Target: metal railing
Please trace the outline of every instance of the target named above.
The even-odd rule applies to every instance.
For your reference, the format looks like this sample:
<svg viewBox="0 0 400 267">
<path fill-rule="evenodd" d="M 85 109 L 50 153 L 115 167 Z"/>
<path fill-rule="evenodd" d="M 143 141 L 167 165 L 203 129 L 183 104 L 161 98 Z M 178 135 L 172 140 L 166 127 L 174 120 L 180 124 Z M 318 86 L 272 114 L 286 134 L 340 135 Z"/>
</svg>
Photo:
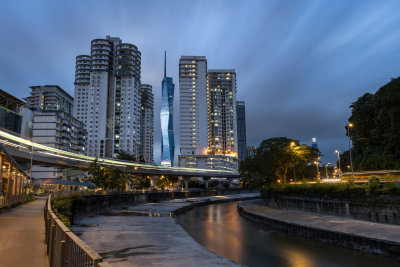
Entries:
<svg viewBox="0 0 400 267">
<path fill-rule="evenodd" d="M 45 230 L 46 234 L 47 252 L 48 258 L 49 256 L 50 267 L 65 267 L 69 266 L 78 267 L 106 267 L 111 265 L 103 261 L 102 257 L 99 255 L 65 226 L 57 217 L 51 208 L 51 195 L 49 195 L 44 210 Z"/>
</svg>

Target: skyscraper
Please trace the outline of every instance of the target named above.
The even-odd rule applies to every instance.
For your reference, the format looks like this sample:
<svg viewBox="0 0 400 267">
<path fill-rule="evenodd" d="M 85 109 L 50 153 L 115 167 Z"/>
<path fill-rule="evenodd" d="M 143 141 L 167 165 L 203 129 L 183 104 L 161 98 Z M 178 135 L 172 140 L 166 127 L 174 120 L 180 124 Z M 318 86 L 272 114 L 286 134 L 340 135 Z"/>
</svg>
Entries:
<svg viewBox="0 0 400 267">
<path fill-rule="evenodd" d="M 182 56 L 180 60 L 179 69 L 180 110 L 180 153 L 182 156 L 193 155 L 206 155 L 207 151 L 208 137 L 208 115 L 207 92 L 207 62 L 205 56 Z"/>
<path fill-rule="evenodd" d="M 140 153 L 143 159 L 146 164 L 154 164 L 154 130 L 154 96 L 152 90 L 152 85 L 142 84 L 139 92 L 141 101 L 141 132 L 140 130 L 141 140 L 140 142 L 141 146 L 141 151 Z"/>
<path fill-rule="evenodd" d="M 208 126 L 209 130 L 208 139 L 208 154 L 217 155 L 230 155 L 237 158 L 237 129 L 236 106 L 236 75 L 235 70 L 231 69 L 226 70 L 220 69 L 222 70 L 208 70 Z"/>
<path fill-rule="evenodd" d="M 173 127 L 173 110 L 174 90 L 175 86 L 171 77 L 166 77 L 166 53 L 165 51 L 164 68 L 164 78 L 162 82 L 162 99 L 161 110 L 160 114 L 162 142 L 161 143 L 161 166 L 173 166 L 174 158 L 175 145 Z"/>
<path fill-rule="evenodd" d="M 141 54 L 135 45 L 122 42 L 120 38 L 107 36 L 106 39 L 94 39 L 91 43 L 91 55 L 81 55 L 76 58 L 75 93 L 75 104 L 74 115 L 85 124 L 88 134 L 88 155 L 99 157 L 112 157 L 120 151 L 132 154 L 138 159 L 140 155 L 140 119 L 141 113 L 139 96 L 141 68 Z"/>
<path fill-rule="evenodd" d="M 205 57 L 195 56 L 182 56 L 180 60 L 179 72 L 180 78 L 179 82 L 180 88 L 180 142 L 181 146 L 179 158 L 179 166 L 214 169 L 237 170 L 238 166 L 237 161 L 236 111 L 236 75 L 234 70 L 211 70 L 207 79 L 207 62 Z"/>
<path fill-rule="evenodd" d="M 242 161 L 247 158 L 247 154 L 246 135 L 246 128 L 245 107 L 245 102 L 243 101 L 237 101 L 236 104 L 237 127 L 238 148 L 238 155 L 239 161 Z"/>
</svg>

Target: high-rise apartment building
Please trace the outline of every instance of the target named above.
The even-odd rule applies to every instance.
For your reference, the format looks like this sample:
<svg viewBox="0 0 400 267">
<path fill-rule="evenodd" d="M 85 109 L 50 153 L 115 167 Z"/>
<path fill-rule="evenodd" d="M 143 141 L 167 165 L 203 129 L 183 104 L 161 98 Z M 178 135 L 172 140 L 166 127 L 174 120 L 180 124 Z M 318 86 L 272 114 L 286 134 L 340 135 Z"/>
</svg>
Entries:
<svg viewBox="0 0 400 267">
<path fill-rule="evenodd" d="M 160 115 L 161 127 L 161 164 L 163 166 L 173 166 L 174 161 L 175 149 L 175 145 L 173 125 L 173 112 L 174 90 L 175 86 L 171 77 L 166 77 L 166 54 L 165 52 L 164 71 L 164 78 L 162 82 L 162 99 Z"/>
<path fill-rule="evenodd" d="M 237 127 L 238 148 L 238 157 L 239 161 L 242 161 L 247 158 L 247 149 L 246 140 L 247 142 L 246 135 L 246 127 L 245 106 L 245 102 L 243 101 L 236 101 L 236 107 Z"/>
<path fill-rule="evenodd" d="M 139 91 L 140 87 L 141 63 L 141 54 L 135 45 L 123 43 L 120 38 L 108 36 L 104 39 L 94 39 L 91 43 L 91 55 L 81 55 L 76 58 L 75 93 L 75 105 L 74 114 L 85 123 L 88 134 L 88 146 L 87 151 L 88 155 L 99 157 L 112 157 L 122 151 L 133 154 L 136 158 L 140 158 L 140 120 L 141 112 Z M 90 59 L 90 70 L 87 66 Z"/>
<path fill-rule="evenodd" d="M 238 169 L 237 156 L 236 107 L 236 74 L 234 70 L 210 70 L 207 75 L 207 63 L 205 57 L 191 56 L 182 56 L 180 60 L 179 72 L 180 78 L 180 136 L 181 152 L 178 158 L 180 166 L 215 169 L 234 170 Z"/>
<path fill-rule="evenodd" d="M 152 86 L 147 84 L 142 84 L 139 93 L 141 101 L 141 132 L 140 130 L 141 140 L 140 142 L 141 146 L 141 151 L 140 153 L 143 159 L 146 164 L 154 164 L 154 103 L 154 95 L 152 91 Z"/>
<path fill-rule="evenodd" d="M 184 56 L 180 57 L 179 70 L 180 110 L 180 152 L 181 156 L 198 155 L 206 155 L 208 142 L 208 115 L 207 92 L 207 62 L 205 56 Z"/>
<path fill-rule="evenodd" d="M 208 124 L 208 154 L 217 155 L 229 155 L 237 158 L 237 129 L 236 106 L 236 75 L 235 70 L 231 69 L 226 70 L 208 70 Z"/>
</svg>

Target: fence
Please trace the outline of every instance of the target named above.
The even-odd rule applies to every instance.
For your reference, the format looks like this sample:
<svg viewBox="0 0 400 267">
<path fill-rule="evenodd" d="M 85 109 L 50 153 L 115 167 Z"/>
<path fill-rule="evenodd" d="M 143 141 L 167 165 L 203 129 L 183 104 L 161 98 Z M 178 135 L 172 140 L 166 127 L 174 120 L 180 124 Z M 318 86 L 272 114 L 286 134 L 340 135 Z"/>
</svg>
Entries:
<svg viewBox="0 0 400 267">
<path fill-rule="evenodd" d="M 51 207 L 51 195 L 49 195 L 44 210 L 45 229 L 46 233 L 47 253 L 50 263 L 50 267 L 65 267 L 69 266 L 78 267 L 106 267 L 111 265 L 103 261 L 102 257 L 99 255 L 85 243 L 74 234 L 57 218 Z"/>
<path fill-rule="evenodd" d="M 13 205 L 14 204 L 21 202 L 26 199 L 27 195 L 25 194 L 15 194 L 17 195 L 3 196 L 1 194 L 0 199 L 0 208 Z"/>
</svg>

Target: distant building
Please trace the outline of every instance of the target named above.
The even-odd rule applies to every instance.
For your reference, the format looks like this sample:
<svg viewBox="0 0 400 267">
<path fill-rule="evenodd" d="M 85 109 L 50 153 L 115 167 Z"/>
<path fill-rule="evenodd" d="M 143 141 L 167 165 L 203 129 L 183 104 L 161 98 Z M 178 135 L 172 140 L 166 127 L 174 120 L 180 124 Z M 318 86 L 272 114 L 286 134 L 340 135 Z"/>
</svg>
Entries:
<svg viewBox="0 0 400 267">
<path fill-rule="evenodd" d="M 180 156 L 207 155 L 208 137 L 208 114 L 207 91 L 207 62 L 205 56 L 183 56 L 180 58 L 179 69 L 179 80 L 180 102 Z"/>
<path fill-rule="evenodd" d="M 237 129 L 236 106 L 236 73 L 234 69 L 222 70 L 209 70 L 208 75 L 208 124 L 209 131 L 208 136 L 208 149 L 207 153 L 213 155 L 228 155 L 237 158 Z"/>
<path fill-rule="evenodd" d="M 179 70 L 180 100 L 180 155 L 178 156 L 179 166 L 227 170 L 232 170 L 234 171 L 238 169 L 237 149 L 236 104 L 236 74 L 234 70 L 211 70 L 207 73 L 207 62 L 205 57 L 199 56 L 182 56 L 180 60 Z"/>
<path fill-rule="evenodd" d="M 27 139 L 32 139 L 32 122 L 33 112 L 25 107 L 25 102 L 6 92 L 0 89 L 0 130 L 5 131 L 11 134 Z"/>
<path fill-rule="evenodd" d="M 86 154 L 86 134 L 85 125 L 79 120 L 72 116 L 73 106 L 74 99 L 60 87 L 56 85 L 44 86 L 31 86 L 32 91 L 30 97 L 26 98 L 28 107 L 34 111 L 33 116 L 33 125 L 32 140 L 37 143 L 75 153 Z M 63 174 L 63 169 L 50 168 L 38 166 L 33 166 L 32 171 L 32 176 L 36 181 L 51 178 L 62 178 Z"/>
<path fill-rule="evenodd" d="M 173 112 L 174 90 L 175 86 L 173 82 L 172 78 L 166 76 L 166 53 L 165 51 L 164 72 L 164 78 L 162 82 L 162 99 L 160 115 L 161 127 L 161 166 L 174 166 L 175 145 L 173 125 Z"/>
<path fill-rule="evenodd" d="M 72 115 L 73 109 L 74 99 L 66 92 L 62 88 L 57 85 L 44 85 L 42 86 L 31 86 L 31 95 L 26 98 L 27 104 L 27 108 L 32 110 L 36 110 L 47 111 L 47 110 L 54 111 L 62 111 L 68 114 Z"/>
<path fill-rule="evenodd" d="M 312 145 L 311 146 L 316 149 L 318 149 L 317 139 L 316 138 L 312 138 Z"/>
<path fill-rule="evenodd" d="M 256 149 L 258 149 L 254 146 L 247 146 L 247 157 L 255 156 L 256 152 Z"/>
<path fill-rule="evenodd" d="M 108 36 L 104 39 L 95 39 L 91 41 L 91 55 L 81 55 L 76 57 L 75 88 L 75 104 L 74 115 L 85 124 L 88 135 L 88 143 L 87 152 L 89 156 L 104 157 L 113 157 L 122 151 L 132 154 L 139 160 L 141 147 L 140 143 L 141 137 L 140 133 L 141 125 L 141 105 L 139 93 L 141 84 L 140 80 L 141 74 L 141 54 L 135 45 L 122 42 L 121 38 Z"/>
<path fill-rule="evenodd" d="M 141 132 L 140 130 L 141 138 L 140 144 L 141 148 L 140 154 L 142 155 L 143 159 L 146 164 L 154 164 L 154 103 L 154 96 L 152 90 L 152 85 L 142 84 L 139 93 L 141 101 Z"/>
<path fill-rule="evenodd" d="M 247 158 L 248 154 L 247 152 L 246 137 L 246 128 L 245 107 L 245 102 L 243 101 L 237 101 L 236 103 L 236 107 L 237 127 L 238 149 L 238 155 L 239 161 L 242 161 Z"/>
</svg>

